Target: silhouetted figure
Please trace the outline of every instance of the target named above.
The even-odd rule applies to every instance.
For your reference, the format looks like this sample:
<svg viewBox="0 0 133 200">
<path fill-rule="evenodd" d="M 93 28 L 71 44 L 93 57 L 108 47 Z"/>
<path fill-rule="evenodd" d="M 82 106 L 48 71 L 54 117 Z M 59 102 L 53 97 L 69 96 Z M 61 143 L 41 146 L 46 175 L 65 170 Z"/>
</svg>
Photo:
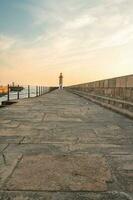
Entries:
<svg viewBox="0 0 133 200">
<path fill-rule="evenodd" d="M 60 73 L 59 80 L 59 89 L 63 89 L 63 77 L 62 73 Z"/>
</svg>

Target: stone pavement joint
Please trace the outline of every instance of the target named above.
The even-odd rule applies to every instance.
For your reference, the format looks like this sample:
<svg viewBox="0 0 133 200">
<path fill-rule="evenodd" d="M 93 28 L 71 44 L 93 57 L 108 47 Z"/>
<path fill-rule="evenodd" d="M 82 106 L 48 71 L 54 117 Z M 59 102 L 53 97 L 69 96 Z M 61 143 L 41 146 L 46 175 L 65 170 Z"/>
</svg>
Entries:
<svg viewBox="0 0 133 200">
<path fill-rule="evenodd" d="M 110 200 L 131 200 L 133 196 L 133 121 L 125 117 L 104 108 L 76 95 L 64 90 L 56 90 L 45 95 L 35 98 L 21 100 L 16 104 L 0 109 L 0 198 L 2 200 L 40 200 L 44 199 L 61 200 Z M 6 163 L 3 162 L 3 153 L 6 159 Z"/>
</svg>

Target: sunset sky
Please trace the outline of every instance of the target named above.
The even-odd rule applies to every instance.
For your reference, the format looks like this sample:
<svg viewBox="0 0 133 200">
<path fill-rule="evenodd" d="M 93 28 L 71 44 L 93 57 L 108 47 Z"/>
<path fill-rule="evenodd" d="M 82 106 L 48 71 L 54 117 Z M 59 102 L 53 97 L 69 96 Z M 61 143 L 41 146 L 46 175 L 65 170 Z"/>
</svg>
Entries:
<svg viewBox="0 0 133 200">
<path fill-rule="evenodd" d="M 86 82 L 129 74 L 133 74 L 133 0 L 51 0 L 0 0 L 0 85 L 9 83 L 13 81 L 20 84 L 33 84 L 54 85 L 58 84 L 58 77 L 60 72 L 63 72 L 65 85 L 69 85 L 84 82 Z"/>
</svg>

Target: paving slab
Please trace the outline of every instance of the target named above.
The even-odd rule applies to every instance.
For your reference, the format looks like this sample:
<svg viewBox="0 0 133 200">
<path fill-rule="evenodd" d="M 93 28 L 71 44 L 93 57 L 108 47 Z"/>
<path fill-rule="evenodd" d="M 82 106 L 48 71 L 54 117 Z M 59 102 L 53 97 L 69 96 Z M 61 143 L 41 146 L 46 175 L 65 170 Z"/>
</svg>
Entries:
<svg viewBox="0 0 133 200">
<path fill-rule="evenodd" d="M 97 139 L 94 131 L 90 129 L 82 130 L 69 129 L 58 128 L 54 128 L 54 129 L 45 130 L 41 129 L 38 130 L 36 134 L 32 135 L 26 136 L 23 142 L 24 143 L 38 143 L 55 142 L 74 142 L 78 142 L 79 139 L 79 143 L 82 139 L 82 143 L 84 141 L 96 141 Z"/>
<path fill-rule="evenodd" d="M 125 155 L 114 155 L 113 154 L 112 159 L 114 163 L 113 167 L 114 171 L 115 174 L 116 172 L 116 176 L 120 183 L 122 188 L 123 188 L 123 191 L 126 191 L 133 192 L 133 156 L 132 154 L 129 154 Z"/>
<path fill-rule="evenodd" d="M 66 155 L 35 155 L 30 156 L 24 156 L 14 172 L 5 186 L 7 190 L 28 190 L 61 191 L 107 191 L 107 181 L 110 181 L 111 177 L 110 171 L 107 165 L 105 158 L 99 155 L 89 155 L 91 156 L 83 155 L 78 155 L 74 156 Z"/>
<path fill-rule="evenodd" d="M 19 160 L 21 159 L 22 155 L 23 154 L 13 153 L 15 154 L 11 153 L 2 153 L 4 154 L 0 154 L 0 188 L 1 190 L 3 185 L 7 179 L 12 173 L 16 166 Z"/>
<path fill-rule="evenodd" d="M 76 122 L 74 121 L 78 122 L 82 122 L 82 119 L 81 118 L 73 117 L 75 118 L 69 117 L 61 117 L 57 115 L 53 114 L 46 114 L 45 118 L 43 119 L 46 121 L 62 121 L 60 122 L 64 121 L 69 122 L 69 121 L 72 122 Z"/>
<path fill-rule="evenodd" d="M 41 144 L 42 143 L 32 144 L 28 143 L 24 144 L 23 143 L 18 145 L 19 144 L 10 144 L 6 150 L 4 152 L 8 154 L 9 152 L 12 153 L 17 153 L 25 155 L 34 155 L 38 154 L 37 155 L 41 153 L 48 154 L 48 155 L 50 154 L 54 155 L 52 154 L 61 154 L 61 155 L 69 152 L 69 148 L 68 143 L 59 143 L 61 142 L 54 143 L 56 142 L 50 143 L 52 142 L 48 143 L 49 142 L 45 143 Z"/>
</svg>

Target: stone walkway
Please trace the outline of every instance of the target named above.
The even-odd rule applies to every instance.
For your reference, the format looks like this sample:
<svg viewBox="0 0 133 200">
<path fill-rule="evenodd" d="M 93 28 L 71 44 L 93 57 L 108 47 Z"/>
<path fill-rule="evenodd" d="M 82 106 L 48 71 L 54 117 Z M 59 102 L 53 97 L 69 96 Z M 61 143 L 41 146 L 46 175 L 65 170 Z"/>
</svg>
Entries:
<svg viewBox="0 0 133 200">
<path fill-rule="evenodd" d="M 105 109 L 71 93 L 64 91 L 56 90 L 41 97 L 21 100 L 19 103 L 0 109 L 0 199 L 3 200 L 52 200 L 119 200 L 130 200 L 133 196 L 133 121 L 122 116 Z"/>
</svg>

